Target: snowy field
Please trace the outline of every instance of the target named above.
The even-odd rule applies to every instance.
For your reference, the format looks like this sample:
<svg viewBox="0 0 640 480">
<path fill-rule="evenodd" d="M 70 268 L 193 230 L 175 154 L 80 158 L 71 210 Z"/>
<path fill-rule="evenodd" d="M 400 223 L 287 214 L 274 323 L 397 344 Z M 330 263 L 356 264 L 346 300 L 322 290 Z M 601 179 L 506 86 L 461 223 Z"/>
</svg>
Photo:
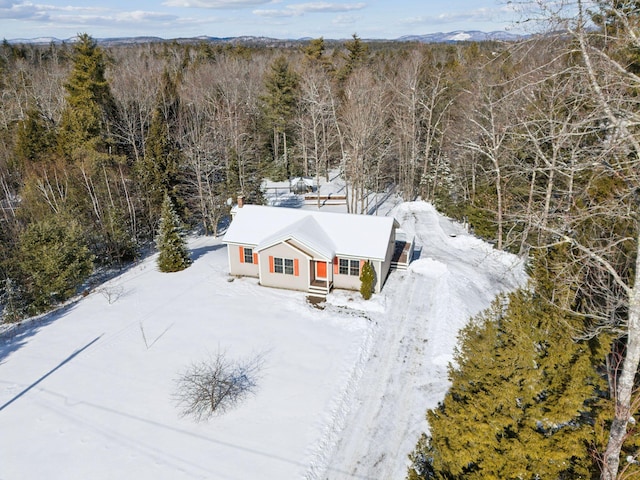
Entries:
<svg viewBox="0 0 640 480">
<path fill-rule="evenodd" d="M 60 479 L 331 479 L 404 479 L 408 454 L 426 425 L 423 412 L 443 398 L 447 388 L 446 367 L 452 356 L 458 330 L 476 313 L 488 306 L 498 292 L 509 290 L 524 282 L 523 265 L 518 258 L 501 252 L 465 233 L 462 227 L 438 215 L 430 205 L 418 202 L 399 204 L 392 211 L 406 232 L 415 236 L 422 255 L 404 272 L 392 272 L 382 293 L 365 303 L 356 292 L 334 291 L 323 310 L 308 305 L 304 294 L 260 287 L 255 279 L 230 279 L 227 273 L 227 250 L 217 239 L 202 237 L 191 241 L 194 264 L 182 273 L 158 273 L 153 256 L 61 311 L 33 323 L 0 344 L 0 480 Z M 236 408 L 203 424 L 181 417 L 172 397 L 175 379 L 185 366 L 222 350 L 232 359 L 265 356 L 257 391 Z"/>
</svg>

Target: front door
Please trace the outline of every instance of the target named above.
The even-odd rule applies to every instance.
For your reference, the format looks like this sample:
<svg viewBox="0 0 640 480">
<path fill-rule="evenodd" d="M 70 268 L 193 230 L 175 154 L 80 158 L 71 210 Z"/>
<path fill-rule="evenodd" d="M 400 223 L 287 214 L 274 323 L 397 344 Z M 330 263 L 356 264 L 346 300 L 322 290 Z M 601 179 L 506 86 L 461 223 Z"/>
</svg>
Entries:
<svg viewBox="0 0 640 480">
<path fill-rule="evenodd" d="M 327 277 L 327 263 L 325 262 L 321 262 L 317 261 L 316 263 L 315 261 L 316 267 L 316 278 L 322 279 L 326 279 Z"/>
</svg>

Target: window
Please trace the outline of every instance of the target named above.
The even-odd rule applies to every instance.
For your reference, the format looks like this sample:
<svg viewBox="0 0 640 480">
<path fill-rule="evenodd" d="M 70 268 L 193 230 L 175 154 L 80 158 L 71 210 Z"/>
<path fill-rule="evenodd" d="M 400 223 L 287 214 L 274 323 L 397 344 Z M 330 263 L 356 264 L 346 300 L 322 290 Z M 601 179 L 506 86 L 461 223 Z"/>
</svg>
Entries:
<svg viewBox="0 0 640 480">
<path fill-rule="evenodd" d="M 355 276 L 359 276 L 360 272 L 360 261 L 358 260 L 339 259 L 339 274 Z"/>
<path fill-rule="evenodd" d="M 293 275 L 294 273 L 294 263 L 292 259 L 284 259 L 284 273 L 289 275 Z"/>
<path fill-rule="evenodd" d="M 360 274 L 360 262 L 357 260 L 351 260 L 350 263 L 350 267 L 349 274 L 353 276 L 359 276 Z"/>
<path fill-rule="evenodd" d="M 339 274 L 346 275 L 348 275 L 349 271 L 349 260 L 344 259 L 340 259 L 339 262 Z"/>
<path fill-rule="evenodd" d="M 246 246 L 244 249 L 244 263 L 254 263 L 253 260 L 253 252 L 252 248 L 247 248 Z"/>
<path fill-rule="evenodd" d="M 274 271 L 276 273 L 280 273 L 290 275 L 294 275 L 294 259 L 286 259 L 274 257 L 273 261 Z"/>
</svg>

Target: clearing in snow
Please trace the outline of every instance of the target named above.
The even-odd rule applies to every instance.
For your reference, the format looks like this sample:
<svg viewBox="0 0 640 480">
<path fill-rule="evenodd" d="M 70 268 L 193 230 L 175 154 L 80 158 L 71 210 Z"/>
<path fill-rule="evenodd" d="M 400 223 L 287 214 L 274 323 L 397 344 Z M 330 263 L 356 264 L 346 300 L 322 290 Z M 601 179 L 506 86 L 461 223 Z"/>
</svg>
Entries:
<svg viewBox="0 0 640 480">
<path fill-rule="evenodd" d="M 3 480 L 48 478 L 145 479 L 402 479 L 406 475 L 407 457 L 421 432 L 427 429 L 424 412 L 443 398 L 448 386 L 446 371 L 456 343 L 457 332 L 471 317 L 488 306 L 496 294 L 516 288 L 526 280 L 521 260 L 468 235 L 461 226 L 442 217 L 428 203 L 401 203 L 391 212 L 421 248 L 421 256 L 405 271 L 392 272 L 381 294 L 365 303 L 357 292 L 333 291 L 322 310 L 308 304 L 303 293 L 263 288 L 253 278 L 231 279 L 227 274 L 227 250 L 217 239 L 202 237 L 191 241 L 193 265 L 180 273 L 158 273 L 153 256 L 93 291 L 89 296 L 54 313 L 24 325 L 0 344 L 0 476 Z M 264 361 L 256 393 L 232 410 L 203 424 L 179 416 L 173 396 L 176 377 L 185 366 L 222 350 L 234 360 L 262 354 Z"/>
</svg>

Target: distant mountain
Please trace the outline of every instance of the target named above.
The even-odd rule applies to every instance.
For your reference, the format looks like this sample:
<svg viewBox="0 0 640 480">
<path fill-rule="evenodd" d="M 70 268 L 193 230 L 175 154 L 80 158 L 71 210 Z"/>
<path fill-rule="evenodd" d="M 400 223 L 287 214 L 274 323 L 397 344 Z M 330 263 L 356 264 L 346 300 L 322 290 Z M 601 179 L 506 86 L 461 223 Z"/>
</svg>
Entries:
<svg viewBox="0 0 640 480">
<path fill-rule="evenodd" d="M 12 44 L 41 44 L 60 43 L 64 42 L 61 40 L 54 37 L 39 37 L 37 38 L 26 39 L 24 38 L 11 39 L 7 41 Z M 68 39 L 63 41 L 69 43 L 76 39 Z"/>
<path fill-rule="evenodd" d="M 101 44 L 107 45 L 126 44 L 140 43 L 161 42 L 166 41 L 160 37 L 142 36 L 139 37 L 125 37 L 107 38 L 95 39 Z M 26 44 L 41 45 L 55 43 L 53 44 L 72 43 L 78 41 L 76 36 L 65 39 L 61 39 L 54 37 L 42 37 L 26 39 L 25 38 L 11 39 L 7 41 L 12 44 Z"/>
<path fill-rule="evenodd" d="M 141 36 L 139 37 L 129 37 L 97 38 L 98 43 L 105 45 L 113 45 L 151 43 L 170 41 L 176 41 L 180 43 L 192 43 L 203 42 L 254 45 L 283 46 L 307 42 L 312 39 L 308 37 L 296 39 L 280 39 L 256 36 L 220 37 L 202 36 L 186 38 L 165 39 L 153 36 Z M 403 36 L 393 40 L 373 39 L 363 39 L 364 41 L 373 42 L 379 41 L 390 42 L 450 43 L 465 41 L 515 41 L 524 37 L 519 35 L 503 31 L 486 32 L 478 31 L 454 31 L 446 33 L 441 32 L 432 34 Z M 41 37 L 29 39 L 22 38 L 7 40 L 13 44 L 29 44 L 72 43 L 76 41 L 76 37 L 62 40 L 54 37 Z M 332 42 L 343 40 L 337 39 L 324 39 Z"/>
<path fill-rule="evenodd" d="M 409 35 L 400 37 L 395 41 L 409 42 L 432 43 L 451 43 L 463 41 L 514 41 L 524 38 L 520 35 L 502 31 L 485 32 L 479 31 L 454 31 L 446 33 L 441 32 L 437 33 L 421 35 Z"/>
</svg>

